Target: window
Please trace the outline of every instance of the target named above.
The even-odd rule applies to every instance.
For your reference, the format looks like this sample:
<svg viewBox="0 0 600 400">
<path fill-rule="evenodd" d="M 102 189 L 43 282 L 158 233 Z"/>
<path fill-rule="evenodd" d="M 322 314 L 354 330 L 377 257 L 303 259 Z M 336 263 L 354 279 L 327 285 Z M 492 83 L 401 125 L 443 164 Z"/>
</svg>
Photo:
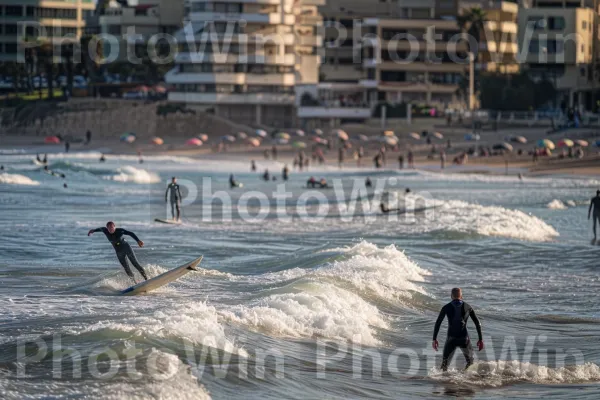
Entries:
<svg viewBox="0 0 600 400">
<path fill-rule="evenodd" d="M 353 27 L 353 20 L 349 19 L 341 19 L 339 20 L 339 24 L 340 24 L 346 28 L 352 29 Z"/>
<path fill-rule="evenodd" d="M 563 53 L 564 49 L 564 45 L 562 41 L 552 40 L 548 40 L 547 45 L 547 50 L 548 54 L 558 54 Z M 582 51 L 584 51 L 583 46 L 582 47 Z"/>
<path fill-rule="evenodd" d="M 23 16 L 23 7 L 21 6 L 6 6 L 5 9 L 5 15 L 8 16 L 12 16 L 19 17 Z"/>
<path fill-rule="evenodd" d="M 29 6 L 27 6 L 26 9 L 26 16 L 31 17 L 33 17 L 35 13 L 35 7 Z"/>
<path fill-rule="evenodd" d="M 581 46 L 581 52 L 584 53 L 585 52 L 585 48 L 583 44 Z"/>
<path fill-rule="evenodd" d="M 242 11 L 242 6 L 241 4 L 231 3 L 232 4 L 227 4 L 227 12 L 230 13 L 241 13 Z"/>
<path fill-rule="evenodd" d="M 565 27 L 565 19 L 562 17 L 549 17 L 548 20 L 548 29 L 551 30 L 563 30 Z"/>
<path fill-rule="evenodd" d="M 5 43 L 5 53 L 12 54 L 18 53 L 17 52 L 17 44 L 15 43 Z"/>
<path fill-rule="evenodd" d="M 546 24 L 544 17 L 540 16 L 532 16 L 528 18 L 527 26 L 528 25 L 529 26 L 533 25 L 534 30 L 537 30 L 544 29 Z"/>
<path fill-rule="evenodd" d="M 388 82 L 405 82 L 406 80 L 406 73 L 402 71 L 381 71 L 381 81 Z"/>
<path fill-rule="evenodd" d="M 202 3 L 194 2 L 192 5 L 191 11 L 194 12 L 202 12 L 206 11 L 206 3 Z"/>
<path fill-rule="evenodd" d="M 529 44 L 529 51 L 530 53 L 534 53 L 536 54 L 540 52 L 539 40 L 531 40 Z"/>
<path fill-rule="evenodd" d="M 585 21 L 582 21 L 582 30 L 586 30 L 587 28 L 587 21 L 583 20 Z"/>
</svg>

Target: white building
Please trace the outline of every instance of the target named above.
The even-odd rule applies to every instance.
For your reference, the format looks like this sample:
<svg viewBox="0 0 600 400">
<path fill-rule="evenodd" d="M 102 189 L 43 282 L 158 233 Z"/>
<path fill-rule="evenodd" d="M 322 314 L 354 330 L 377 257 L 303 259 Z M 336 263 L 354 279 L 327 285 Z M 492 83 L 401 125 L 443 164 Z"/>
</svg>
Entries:
<svg viewBox="0 0 600 400">
<path fill-rule="evenodd" d="M 297 86 L 318 84 L 320 58 L 317 52 L 322 45 L 322 37 L 318 31 L 322 21 L 317 8 L 325 0 L 237 0 L 231 1 L 191 0 L 186 3 L 189 8 L 184 28 L 176 36 L 179 43 L 179 53 L 176 58 L 176 67 L 167 74 L 166 81 L 176 88 L 169 93 L 169 100 L 203 108 L 212 108 L 216 114 L 240 122 L 284 127 L 294 125 L 296 116 L 295 92 Z"/>
</svg>

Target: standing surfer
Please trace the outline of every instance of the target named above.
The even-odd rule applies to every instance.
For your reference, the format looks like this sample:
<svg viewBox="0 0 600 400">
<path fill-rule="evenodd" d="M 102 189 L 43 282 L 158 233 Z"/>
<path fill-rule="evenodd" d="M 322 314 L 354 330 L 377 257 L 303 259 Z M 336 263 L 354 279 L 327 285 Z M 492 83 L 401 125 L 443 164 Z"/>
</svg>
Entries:
<svg viewBox="0 0 600 400">
<path fill-rule="evenodd" d="M 456 349 L 460 348 L 466 360 L 466 370 L 474 361 L 473 350 L 466 326 L 470 316 L 475 324 L 478 336 L 477 346 L 480 352 L 484 347 L 480 322 L 471 306 L 462 300 L 462 292 L 460 288 L 453 288 L 451 292 L 452 301 L 444 306 L 440 312 L 435 324 L 432 347 L 437 352 L 439 345 L 437 337 L 441 324 L 447 315 L 448 318 L 448 328 L 447 339 L 443 351 L 443 359 L 441 367 L 442 371 L 447 371 L 449 363 Z"/>
<path fill-rule="evenodd" d="M 594 237 L 593 242 L 595 242 L 597 238 L 596 229 L 596 225 L 597 221 L 600 225 L 600 190 L 597 189 L 596 196 L 592 198 L 590 204 L 588 212 L 588 221 L 592 214 L 592 208 L 593 210 L 593 231 Z"/>
<path fill-rule="evenodd" d="M 170 191 L 170 199 L 172 219 L 178 221 L 180 220 L 180 203 L 182 196 L 180 191 L 180 187 L 177 183 L 176 177 L 172 177 L 172 182 L 168 186 L 166 190 L 165 197 L 165 202 L 167 202 L 167 198 Z M 176 219 L 175 216 L 175 209 L 176 211 Z"/>
<path fill-rule="evenodd" d="M 119 261 L 125 270 L 126 274 L 136 283 L 135 278 L 128 264 L 127 259 L 132 263 L 134 267 L 138 270 L 146 281 L 148 278 L 145 271 L 138 261 L 130 245 L 123 237 L 125 235 L 132 237 L 141 248 L 144 244 L 134 233 L 121 228 L 116 228 L 114 222 L 110 221 L 104 227 L 90 230 L 87 235 L 90 236 L 94 233 L 99 232 L 103 232 L 114 248 Z"/>
</svg>

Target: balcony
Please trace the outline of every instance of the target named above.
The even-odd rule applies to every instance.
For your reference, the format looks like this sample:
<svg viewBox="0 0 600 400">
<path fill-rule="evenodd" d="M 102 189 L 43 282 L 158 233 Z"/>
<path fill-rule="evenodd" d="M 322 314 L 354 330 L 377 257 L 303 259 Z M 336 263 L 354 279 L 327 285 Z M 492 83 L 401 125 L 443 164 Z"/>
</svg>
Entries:
<svg viewBox="0 0 600 400">
<path fill-rule="evenodd" d="M 173 92 L 169 92 L 168 100 L 174 102 L 209 104 L 245 104 L 286 105 L 290 105 L 294 103 L 294 94 L 262 93 L 236 94 L 238 93 L 195 93 Z"/>
<path fill-rule="evenodd" d="M 434 83 L 430 82 L 381 82 L 378 86 L 379 91 L 396 92 L 425 93 L 429 92 L 434 93 L 438 93 L 451 94 L 455 93 L 458 88 L 457 84 Z"/>
<path fill-rule="evenodd" d="M 175 57 L 175 63 L 206 63 L 227 64 L 248 63 L 291 66 L 296 64 L 295 54 L 272 55 L 258 54 L 248 54 L 206 53 L 198 51 L 200 52 L 194 52 L 178 53 Z"/>
<path fill-rule="evenodd" d="M 252 13 L 228 13 L 206 12 L 191 12 L 188 18 L 192 21 L 215 21 L 213 22 L 222 21 L 244 21 L 247 23 L 267 24 L 284 25 L 294 25 L 296 21 L 295 15 L 290 14 L 270 13 L 266 14 Z"/>
<path fill-rule="evenodd" d="M 246 84 L 253 85 L 270 85 L 293 86 L 295 83 L 295 76 L 293 73 L 281 74 L 274 73 L 270 74 L 234 73 L 222 73 L 218 72 L 210 73 L 200 73 L 188 72 L 182 73 L 170 71 L 166 76 L 169 84 L 177 84 L 194 83 L 201 84 L 208 83 L 229 84 L 242 85 Z"/>
<path fill-rule="evenodd" d="M 439 63 L 415 62 L 405 62 L 383 61 L 378 66 L 379 69 L 383 69 L 391 71 L 425 72 L 448 72 L 463 73 L 468 67 L 468 65 L 449 62 Z M 369 61 L 374 61 L 372 60 L 365 60 L 365 63 Z"/>
<path fill-rule="evenodd" d="M 297 114 L 299 118 L 308 118 L 331 119 L 335 118 L 344 119 L 370 119 L 372 113 L 369 107 L 322 107 L 299 107 L 297 110 Z"/>
</svg>

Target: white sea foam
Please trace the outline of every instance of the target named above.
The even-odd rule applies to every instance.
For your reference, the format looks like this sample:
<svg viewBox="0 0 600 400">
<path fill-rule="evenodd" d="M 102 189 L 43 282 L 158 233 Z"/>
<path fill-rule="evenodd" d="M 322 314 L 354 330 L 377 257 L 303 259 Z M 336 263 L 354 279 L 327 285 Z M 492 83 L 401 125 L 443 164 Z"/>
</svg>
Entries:
<svg viewBox="0 0 600 400">
<path fill-rule="evenodd" d="M 426 222 L 433 228 L 469 233 L 475 232 L 482 235 L 504 237 L 532 241 L 547 241 L 559 236 L 558 232 L 552 227 L 539 218 L 525 213 L 519 210 L 513 210 L 495 206 L 485 206 L 458 201 L 443 202 L 436 212 L 434 220 Z"/>
<path fill-rule="evenodd" d="M 311 282 L 305 284 L 289 293 L 273 294 L 250 305 L 239 305 L 221 313 L 223 317 L 233 322 L 249 326 L 272 335 L 287 337 L 311 337 L 315 336 L 338 340 L 351 340 L 374 346 L 381 342 L 375 337 L 375 328 L 387 328 L 388 324 L 375 306 L 363 300 L 360 296 L 331 284 Z"/>
<path fill-rule="evenodd" d="M 160 176 L 155 173 L 143 169 L 139 169 L 132 166 L 125 166 L 117 169 L 116 174 L 104 177 L 105 179 L 110 180 L 121 182 L 131 182 L 141 184 L 145 184 L 156 183 L 161 182 Z"/>
<path fill-rule="evenodd" d="M 106 330 L 129 332 L 137 335 L 150 337 L 173 338 L 177 340 L 187 340 L 196 345 L 205 345 L 213 347 L 242 356 L 247 356 L 245 349 L 237 348 L 232 340 L 228 339 L 223 327 L 220 323 L 216 309 L 203 302 L 186 301 L 184 305 L 177 306 L 166 311 L 157 310 L 153 312 L 148 312 L 141 316 L 137 316 L 116 321 L 101 321 L 83 328 L 81 332 L 94 332 Z"/>
<path fill-rule="evenodd" d="M 537 384 L 560 384 L 577 383 L 600 382 L 600 367 L 594 363 L 590 363 L 554 368 L 514 360 L 512 361 L 499 361 L 477 362 L 466 371 L 453 371 L 444 375 L 440 370 L 434 369 L 430 372 L 430 377 L 436 380 L 470 384 L 475 385 L 496 387 L 518 382 L 527 382 Z"/>
<path fill-rule="evenodd" d="M 0 184 L 5 184 L 24 185 L 35 186 L 41 184 L 38 182 L 33 180 L 26 176 L 17 174 L 0 173 Z"/>
<path fill-rule="evenodd" d="M 342 251 L 352 257 L 348 259 L 334 262 L 315 271 L 317 276 L 326 276 L 347 281 L 361 291 L 367 290 L 375 293 L 379 296 L 387 299 L 412 297 L 412 292 L 425 293 L 424 289 L 414 283 L 424 281 L 424 276 L 429 275 L 428 271 L 421 268 L 393 245 L 381 248 L 367 241 L 363 241 L 351 247 L 335 250 Z"/>
<path fill-rule="evenodd" d="M 568 208 L 565 203 L 564 204 L 561 200 L 555 199 L 554 199 L 545 206 L 550 209 L 560 210 L 564 210 Z"/>
</svg>

